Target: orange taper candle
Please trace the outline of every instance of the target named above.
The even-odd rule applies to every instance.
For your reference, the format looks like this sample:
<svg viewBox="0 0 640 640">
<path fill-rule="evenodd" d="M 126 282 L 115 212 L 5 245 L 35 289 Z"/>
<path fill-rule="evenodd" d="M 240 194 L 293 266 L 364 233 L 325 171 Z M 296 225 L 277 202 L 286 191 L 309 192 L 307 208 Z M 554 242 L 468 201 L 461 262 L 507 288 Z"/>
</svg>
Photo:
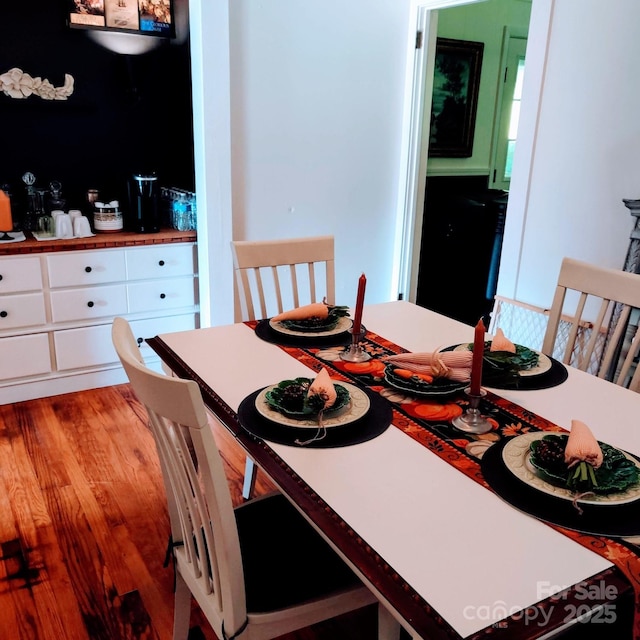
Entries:
<svg viewBox="0 0 640 640">
<path fill-rule="evenodd" d="M 13 224 L 12 220 L 10 198 L 3 190 L 0 190 L 0 232 L 9 232 L 13 230 Z"/>
<path fill-rule="evenodd" d="M 366 277 L 364 273 L 359 278 L 356 302 L 353 323 L 352 329 L 353 335 L 359 335 L 361 328 L 361 324 L 364 300 L 366 285 Z"/>
<path fill-rule="evenodd" d="M 475 328 L 473 348 L 473 353 L 470 388 L 470 394 L 478 396 L 481 391 L 481 384 L 483 360 L 485 336 L 485 326 L 481 318 Z"/>
</svg>

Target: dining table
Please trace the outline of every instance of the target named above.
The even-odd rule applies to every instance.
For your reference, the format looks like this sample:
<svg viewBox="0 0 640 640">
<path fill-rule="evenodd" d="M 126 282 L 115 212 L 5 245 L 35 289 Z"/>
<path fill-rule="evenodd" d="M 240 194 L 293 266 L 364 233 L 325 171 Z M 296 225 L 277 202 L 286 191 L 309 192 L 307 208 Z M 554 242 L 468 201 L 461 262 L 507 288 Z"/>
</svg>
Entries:
<svg viewBox="0 0 640 640">
<path fill-rule="evenodd" d="M 413 639 L 545 638 L 588 623 L 608 637 L 640 639 L 640 488 L 631 488 L 626 496 L 593 501 L 539 482 L 528 462 L 530 439 L 550 434 L 567 434 L 574 419 L 586 423 L 598 440 L 622 452 L 634 464 L 640 454 L 640 394 L 549 358 L 552 369 L 491 387 L 482 380 L 485 393 L 478 408 L 492 423 L 488 433 L 468 433 L 454 426 L 452 419 L 467 409 L 468 398 L 462 389 L 442 397 L 416 394 L 387 384 L 385 357 L 397 353 L 442 351 L 474 342 L 474 328 L 405 300 L 364 305 L 362 350 L 371 358 L 359 363 L 341 358 L 353 340 L 348 331 L 321 336 L 279 333 L 267 319 L 164 334 L 146 340 L 174 375 L 197 381 L 211 416 L 229 430 L 243 449 L 347 562 Z M 350 388 L 358 413 L 351 422 L 339 418 L 328 426 L 300 428 L 289 420 L 277 420 L 265 407 L 264 392 L 282 381 L 315 376 L 324 366 L 335 382 Z"/>
</svg>

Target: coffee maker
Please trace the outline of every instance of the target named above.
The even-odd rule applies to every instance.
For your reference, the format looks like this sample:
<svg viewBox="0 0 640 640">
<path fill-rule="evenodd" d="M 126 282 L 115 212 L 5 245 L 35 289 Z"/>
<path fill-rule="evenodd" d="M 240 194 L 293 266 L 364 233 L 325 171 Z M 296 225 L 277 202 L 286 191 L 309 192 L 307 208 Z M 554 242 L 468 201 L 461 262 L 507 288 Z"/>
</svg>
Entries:
<svg viewBox="0 0 640 640">
<path fill-rule="evenodd" d="M 129 183 L 129 197 L 130 215 L 129 226 L 132 231 L 139 233 L 155 233 L 160 230 L 159 197 L 158 179 L 155 173 L 135 173 Z"/>
</svg>

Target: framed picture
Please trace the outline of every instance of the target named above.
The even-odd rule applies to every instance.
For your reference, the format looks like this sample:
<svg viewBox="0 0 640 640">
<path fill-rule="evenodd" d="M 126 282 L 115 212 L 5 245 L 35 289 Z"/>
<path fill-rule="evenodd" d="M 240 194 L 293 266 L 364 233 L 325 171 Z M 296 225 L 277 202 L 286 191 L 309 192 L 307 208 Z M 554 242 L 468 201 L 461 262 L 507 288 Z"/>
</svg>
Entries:
<svg viewBox="0 0 640 640">
<path fill-rule="evenodd" d="M 436 49 L 430 130 L 429 157 L 468 157 L 472 155 L 479 85 L 484 43 L 442 38 L 437 38 Z"/>
</svg>

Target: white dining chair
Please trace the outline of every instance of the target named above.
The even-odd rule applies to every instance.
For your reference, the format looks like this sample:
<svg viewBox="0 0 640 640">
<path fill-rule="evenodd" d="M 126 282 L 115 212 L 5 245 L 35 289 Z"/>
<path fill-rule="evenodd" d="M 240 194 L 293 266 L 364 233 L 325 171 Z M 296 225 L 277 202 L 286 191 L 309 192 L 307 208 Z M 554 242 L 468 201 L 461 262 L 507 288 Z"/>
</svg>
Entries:
<svg viewBox="0 0 640 640">
<path fill-rule="evenodd" d="M 112 341 L 135 394 L 146 409 L 159 457 L 167 497 L 176 580 L 173 639 L 186 640 L 189 628 L 192 595 L 220 639 L 267 640 L 377 602 L 372 593 L 282 494 L 276 493 L 246 502 L 234 509 L 222 462 L 198 385 L 194 382 L 156 373 L 142 362 L 129 324 L 124 318 L 115 318 L 112 328 Z M 400 628 L 380 604 L 379 609 L 379 638 L 398 638 Z"/>
<path fill-rule="evenodd" d="M 563 363 L 572 365 L 584 371 L 589 371 L 635 391 L 640 391 L 640 368 L 635 365 L 640 349 L 640 334 L 637 330 L 640 305 L 640 275 L 620 270 L 602 267 L 565 257 L 562 262 L 542 347 L 543 353 L 553 357 L 561 328 L 567 335 L 566 344 L 560 357 Z"/>
<path fill-rule="evenodd" d="M 257 241 L 231 241 L 234 264 L 235 315 L 237 321 L 264 319 L 293 308 L 325 299 L 328 304 L 335 304 L 335 281 L 334 236 L 323 236 Z M 255 463 L 247 456 L 245 467 L 243 495 L 247 499 L 252 495 L 256 476 Z"/>
<path fill-rule="evenodd" d="M 334 236 L 322 236 L 261 241 L 231 241 L 234 264 L 235 283 L 237 295 L 236 321 L 264 319 L 286 310 L 325 299 L 328 304 L 335 304 Z"/>
</svg>

